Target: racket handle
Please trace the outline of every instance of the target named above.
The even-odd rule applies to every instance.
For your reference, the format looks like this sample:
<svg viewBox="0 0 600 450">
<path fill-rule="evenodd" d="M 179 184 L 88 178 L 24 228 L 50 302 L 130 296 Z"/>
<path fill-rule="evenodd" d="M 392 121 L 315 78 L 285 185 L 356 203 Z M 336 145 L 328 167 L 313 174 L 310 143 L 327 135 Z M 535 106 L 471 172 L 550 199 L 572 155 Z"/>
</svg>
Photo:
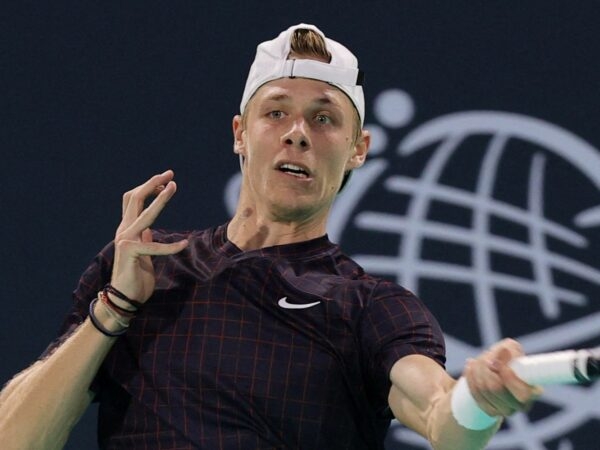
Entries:
<svg viewBox="0 0 600 450">
<path fill-rule="evenodd" d="M 510 363 L 510 367 L 514 370 L 518 377 L 529 384 L 536 385 L 562 384 L 577 383 L 587 383 L 595 379 L 600 377 L 600 347 L 595 349 L 569 350 L 519 357 L 514 360 Z"/>
</svg>

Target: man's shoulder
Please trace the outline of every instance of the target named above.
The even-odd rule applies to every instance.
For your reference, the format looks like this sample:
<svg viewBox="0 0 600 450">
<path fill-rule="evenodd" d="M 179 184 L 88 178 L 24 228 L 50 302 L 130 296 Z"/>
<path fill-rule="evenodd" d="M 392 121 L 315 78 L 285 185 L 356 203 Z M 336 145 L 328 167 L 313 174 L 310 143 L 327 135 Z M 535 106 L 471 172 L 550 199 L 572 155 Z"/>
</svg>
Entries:
<svg viewBox="0 0 600 450">
<path fill-rule="evenodd" d="M 373 297 L 391 297 L 416 298 L 416 295 L 408 289 L 394 281 L 389 277 L 373 274 L 367 271 L 354 259 L 345 253 L 338 247 L 336 252 L 333 254 L 336 266 L 340 275 L 348 279 L 348 282 L 352 283 L 354 288 L 359 287 L 367 290 L 372 293 Z"/>
</svg>

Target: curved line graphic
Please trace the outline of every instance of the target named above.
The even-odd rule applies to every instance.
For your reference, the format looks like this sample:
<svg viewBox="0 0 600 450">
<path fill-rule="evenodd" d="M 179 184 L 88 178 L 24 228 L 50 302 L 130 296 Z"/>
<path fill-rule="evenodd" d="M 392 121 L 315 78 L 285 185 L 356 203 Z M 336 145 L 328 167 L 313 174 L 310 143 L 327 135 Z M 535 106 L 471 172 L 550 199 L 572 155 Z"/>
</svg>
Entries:
<svg viewBox="0 0 600 450">
<path fill-rule="evenodd" d="M 589 177 L 600 190 L 600 151 L 584 140 L 563 128 L 540 119 L 514 113 L 491 111 L 469 111 L 445 115 L 427 122 L 406 136 L 402 142 L 399 150 L 402 155 L 409 155 L 440 139 L 446 139 L 450 136 L 469 134 L 486 133 L 494 134 L 501 133 L 532 142 L 548 149 L 570 162 Z"/>
<path fill-rule="evenodd" d="M 581 212 L 574 217 L 574 222 L 578 227 L 585 228 L 592 227 L 600 225 L 600 206 L 596 206 Z"/>
</svg>

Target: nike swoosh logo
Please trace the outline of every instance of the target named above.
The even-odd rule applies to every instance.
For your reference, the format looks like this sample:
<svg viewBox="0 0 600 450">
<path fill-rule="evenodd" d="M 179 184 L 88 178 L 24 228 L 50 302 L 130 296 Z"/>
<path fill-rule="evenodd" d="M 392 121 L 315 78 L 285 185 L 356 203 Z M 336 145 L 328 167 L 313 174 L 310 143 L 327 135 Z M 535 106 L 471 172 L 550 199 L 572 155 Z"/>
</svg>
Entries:
<svg viewBox="0 0 600 450">
<path fill-rule="evenodd" d="M 284 298 L 279 299 L 278 304 L 281 308 L 288 309 L 304 309 L 312 307 L 317 305 L 321 303 L 320 301 L 314 302 L 313 303 L 295 304 L 290 303 L 287 301 L 287 297 L 282 297 Z"/>
</svg>

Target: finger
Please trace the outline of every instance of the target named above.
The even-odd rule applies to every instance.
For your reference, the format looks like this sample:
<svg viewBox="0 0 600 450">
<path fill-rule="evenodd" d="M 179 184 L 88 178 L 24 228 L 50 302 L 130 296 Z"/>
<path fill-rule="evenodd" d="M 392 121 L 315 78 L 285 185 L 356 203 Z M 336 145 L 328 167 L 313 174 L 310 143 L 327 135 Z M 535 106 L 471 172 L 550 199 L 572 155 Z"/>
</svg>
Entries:
<svg viewBox="0 0 600 450">
<path fill-rule="evenodd" d="M 157 195 L 164 189 L 166 184 L 173 179 L 174 175 L 172 170 L 167 170 L 161 174 L 155 175 L 145 182 L 128 193 L 125 200 L 126 206 L 124 213 L 125 217 L 129 213 L 132 215 L 126 218 L 132 220 L 136 218 L 143 209 L 145 201 L 150 195 Z"/>
<path fill-rule="evenodd" d="M 160 186 L 156 186 L 153 192 L 153 195 L 157 196 L 161 192 L 165 189 L 165 186 L 163 185 L 158 185 Z"/>
<path fill-rule="evenodd" d="M 128 222 L 124 219 L 118 227 L 116 235 L 117 235 L 116 239 L 139 239 L 140 234 L 147 228 L 148 228 L 153 224 L 157 217 L 174 194 L 177 188 L 175 182 L 169 181 L 160 192 L 156 198 L 149 204 L 147 208 L 143 210 L 130 222 Z M 132 209 L 133 207 L 128 208 Z"/>
<path fill-rule="evenodd" d="M 120 237 L 126 239 L 133 239 L 142 233 L 152 225 L 176 191 L 177 187 L 175 182 L 170 181 L 160 193 L 139 215 L 129 227 L 121 232 Z"/>
<path fill-rule="evenodd" d="M 127 225 L 131 224 L 139 215 L 143 209 L 146 198 L 153 194 L 158 194 L 164 190 L 166 186 L 174 177 L 174 173 L 172 170 L 168 170 L 160 174 L 156 175 L 147 180 L 145 183 L 124 194 L 122 208 L 122 214 L 123 222 Z"/>
<path fill-rule="evenodd" d="M 153 240 L 153 238 L 152 231 L 148 228 L 142 232 L 142 242 L 152 242 Z"/>
<path fill-rule="evenodd" d="M 464 376 L 467 378 L 467 382 L 472 395 L 481 409 L 485 411 L 488 415 L 493 416 L 499 414 L 495 406 L 488 398 L 485 394 L 487 390 L 485 377 L 484 374 L 484 369 L 480 360 L 469 359 L 466 364 L 464 372 Z"/>
<path fill-rule="evenodd" d="M 123 196 L 122 211 L 122 217 L 123 217 L 129 205 L 131 198 L 133 194 L 133 190 L 128 192 Z M 160 186 L 156 186 L 151 194 L 152 195 L 156 196 L 165 189 L 165 185 L 158 185 Z"/>
<path fill-rule="evenodd" d="M 137 259 L 138 258 L 144 256 L 162 256 L 175 254 L 180 252 L 188 246 L 189 242 L 187 239 L 183 239 L 183 240 L 171 243 L 144 242 L 125 240 L 119 242 L 119 249 L 122 253 L 122 255 Z"/>
<path fill-rule="evenodd" d="M 477 384 L 479 398 L 482 404 L 488 409 L 504 416 L 512 414 L 517 411 L 527 410 L 541 392 L 536 387 L 531 386 L 519 379 L 508 365 L 516 349 L 519 354 L 519 347 L 502 347 L 498 348 L 486 355 L 496 357 L 484 361 L 479 367 L 478 376 L 474 377 Z"/>
<path fill-rule="evenodd" d="M 517 376 L 510 366 L 511 358 L 502 362 L 498 361 L 496 362 L 497 366 L 497 372 L 506 388 L 519 403 L 524 406 L 529 404 L 541 395 L 543 391 L 539 386 L 530 385 Z"/>
<path fill-rule="evenodd" d="M 482 390 L 480 395 L 483 403 L 487 406 L 487 410 L 493 412 L 493 415 L 498 415 L 507 416 L 512 414 L 517 411 L 522 410 L 525 406 L 525 404 L 518 401 L 510 391 L 504 387 L 498 388 L 490 388 Z"/>
<path fill-rule="evenodd" d="M 514 405 L 514 400 L 509 392 L 505 388 L 499 375 L 489 368 L 490 362 L 486 358 L 487 355 L 475 360 L 468 361 L 465 371 L 465 375 L 473 396 L 483 411 L 492 416 L 499 415 L 510 415 L 519 405 Z"/>
<path fill-rule="evenodd" d="M 513 339 L 509 338 L 505 338 L 500 341 L 494 345 L 489 349 L 488 353 L 492 358 L 496 358 L 498 353 L 502 351 L 504 356 L 510 358 L 508 359 L 524 355 L 523 349 L 520 343 Z M 506 349 L 509 353 L 507 356 L 504 352 Z"/>
</svg>

